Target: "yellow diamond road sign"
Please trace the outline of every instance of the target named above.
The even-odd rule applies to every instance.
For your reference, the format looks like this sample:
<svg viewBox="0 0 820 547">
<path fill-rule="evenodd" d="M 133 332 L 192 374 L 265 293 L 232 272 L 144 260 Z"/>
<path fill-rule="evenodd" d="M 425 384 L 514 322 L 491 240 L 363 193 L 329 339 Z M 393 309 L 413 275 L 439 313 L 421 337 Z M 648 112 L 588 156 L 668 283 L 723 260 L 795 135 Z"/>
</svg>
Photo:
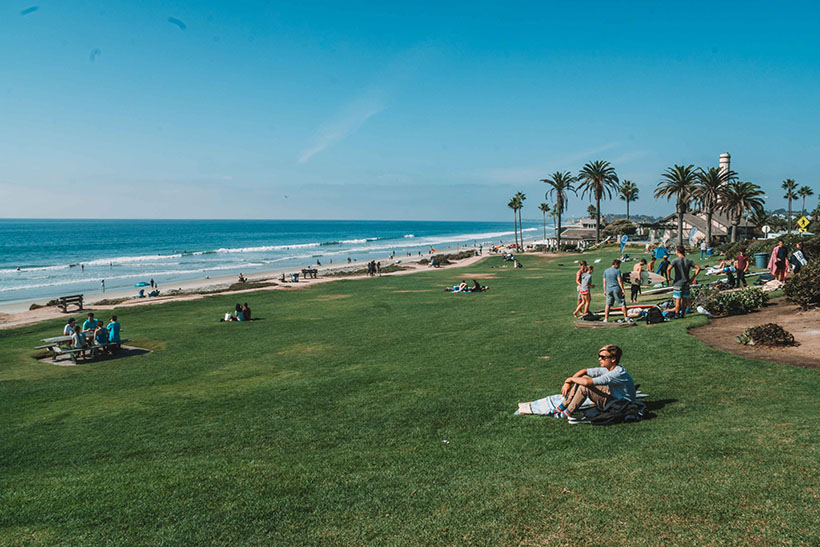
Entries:
<svg viewBox="0 0 820 547">
<path fill-rule="evenodd" d="M 809 226 L 810 222 L 807 217 L 803 216 L 797 222 L 798 226 L 805 231 L 805 229 Z"/>
</svg>

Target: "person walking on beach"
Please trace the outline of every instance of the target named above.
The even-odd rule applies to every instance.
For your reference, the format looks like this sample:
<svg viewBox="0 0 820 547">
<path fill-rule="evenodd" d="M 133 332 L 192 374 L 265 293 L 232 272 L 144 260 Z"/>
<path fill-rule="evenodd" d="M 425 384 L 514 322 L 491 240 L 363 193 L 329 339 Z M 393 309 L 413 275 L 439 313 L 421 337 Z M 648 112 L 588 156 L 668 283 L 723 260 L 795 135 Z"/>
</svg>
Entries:
<svg viewBox="0 0 820 547">
<path fill-rule="evenodd" d="M 683 318 L 687 309 L 691 304 L 690 290 L 691 284 L 696 283 L 696 278 L 701 270 L 701 267 L 685 256 L 685 248 L 681 245 L 677 245 L 676 250 L 677 257 L 672 261 L 666 273 L 667 282 L 669 281 L 671 272 L 675 273 L 675 279 L 672 285 L 673 289 L 673 298 L 675 302 L 675 306 L 674 310 L 676 318 Z M 690 270 L 695 267 L 695 275 L 689 278 Z"/>
<path fill-rule="evenodd" d="M 154 280 L 152 277 L 150 280 L 150 286 L 153 288 L 155 284 Z"/>
<path fill-rule="evenodd" d="M 618 259 L 614 259 L 611 267 L 604 271 L 603 278 L 603 288 L 606 299 L 604 317 L 603 322 L 608 322 L 610 309 L 613 305 L 621 307 L 623 313 L 624 321 L 633 322 L 627 315 L 627 308 L 625 302 L 625 293 L 620 269 L 621 261 Z"/>
<path fill-rule="evenodd" d="M 101 292 L 104 293 L 105 291 L 105 283 L 104 279 L 102 280 L 101 281 Z"/>
</svg>

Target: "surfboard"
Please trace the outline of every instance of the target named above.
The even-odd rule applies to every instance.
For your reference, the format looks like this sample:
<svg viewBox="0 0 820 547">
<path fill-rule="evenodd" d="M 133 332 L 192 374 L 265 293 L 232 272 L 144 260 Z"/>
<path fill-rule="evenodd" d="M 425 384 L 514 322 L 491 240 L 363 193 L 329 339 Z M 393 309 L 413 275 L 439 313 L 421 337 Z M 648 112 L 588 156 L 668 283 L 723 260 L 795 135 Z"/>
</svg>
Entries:
<svg viewBox="0 0 820 547">
<path fill-rule="evenodd" d="M 665 277 L 661 275 L 652 272 L 644 271 L 640 271 L 640 281 L 638 281 L 638 284 L 643 285 L 652 285 L 656 283 L 661 283 L 665 281 Z M 635 284 L 636 278 L 636 272 L 630 272 L 630 282 Z"/>
</svg>

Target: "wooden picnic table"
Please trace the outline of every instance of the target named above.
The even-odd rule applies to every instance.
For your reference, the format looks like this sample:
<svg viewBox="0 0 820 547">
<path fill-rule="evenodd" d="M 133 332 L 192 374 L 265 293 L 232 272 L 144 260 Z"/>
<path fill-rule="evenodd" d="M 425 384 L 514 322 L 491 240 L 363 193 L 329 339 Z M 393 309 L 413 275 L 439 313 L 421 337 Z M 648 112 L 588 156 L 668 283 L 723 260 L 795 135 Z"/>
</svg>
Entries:
<svg viewBox="0 0 820 547">
<path fill-rule="evenodd" d="M 72 337 L 64 335 L 42 339 L 40 340 L 46 343 L 33 349 L 48 349 L 51 354 L 52 361 L 56 361 L 58 355 L 67 354 L 73 362 L 77 365 L 77 354 L 82 355 L 87 351 L 92 359 L 98 354 L 100 350 L 110 347 L 120 348 L 121 344 L 128 341 L 127 339 L 116 342 L 111 342 L 101 345 L 91 342 L 84 348 L 72 348 Z"/>
</svg>

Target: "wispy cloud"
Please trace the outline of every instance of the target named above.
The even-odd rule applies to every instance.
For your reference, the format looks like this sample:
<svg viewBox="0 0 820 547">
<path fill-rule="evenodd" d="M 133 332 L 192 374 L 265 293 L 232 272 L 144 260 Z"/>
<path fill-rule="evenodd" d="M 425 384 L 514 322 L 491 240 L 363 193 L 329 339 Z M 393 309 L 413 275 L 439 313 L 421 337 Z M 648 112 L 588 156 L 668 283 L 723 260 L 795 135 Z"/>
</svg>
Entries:
<svg viewBox="0 0 820 547">
<path fill-rule="evenodd" d="M 570 164 L 582 160 L 587 161 L 594 160 L 597 155 L 617 147 L 620 142 L 611 142 L 595 148 L 578 152 L 559 158 L 549 160 L 544 167 L 522 167 L 500 168 L 491 169 L 483 173 L 484 177 L 491 181 L 498 183 L 517 184 L 536 181 L 546 177 L 553 172 L 566 169 Z"/>
<path fill-rule="evenodd" d="M 367 120 L 385 109 L 385 105 L 380 98 L 369 96 L 355 100 L 346 106 L 329 121 L 321 126 L 317 131 L 312 145 L 303 151 L 298 160 L 301 165 L 317 154 L 359 129 Z"/>
<path fill-rule="evenodd" d="M 625 153 L 611 160 L 611 162 L 617 169 L 619 166 L 619 164 L 627 164 L 630 162 L 647 156 L 649 152 L 644 150 L 642 151 L 636 151 Z"/>
</svg>

